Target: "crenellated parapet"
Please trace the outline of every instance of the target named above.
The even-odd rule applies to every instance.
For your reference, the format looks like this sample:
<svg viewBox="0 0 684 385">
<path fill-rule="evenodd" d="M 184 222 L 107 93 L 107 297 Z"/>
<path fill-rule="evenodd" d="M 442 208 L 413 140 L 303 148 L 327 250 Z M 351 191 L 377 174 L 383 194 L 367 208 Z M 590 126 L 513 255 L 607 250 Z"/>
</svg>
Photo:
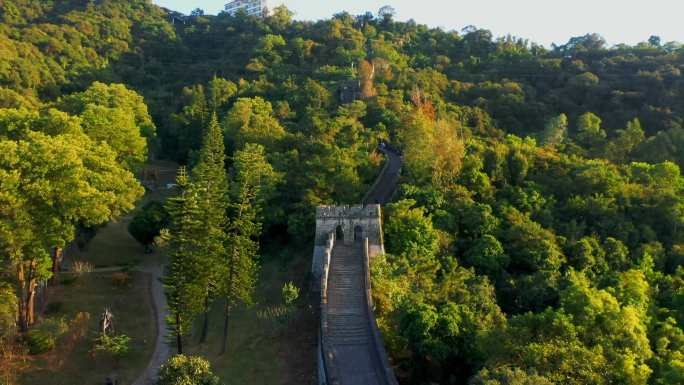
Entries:
<svg viewBox="0 0 684 385">
<path fill-rule="evenodd" d="M 327 235 L 331 232 L 336 232 L 338 241 L 347 244 L 352 244 L 355 239 L 358 240 L 368 237 L 372 245 L 377 245 L 381 244 L 381 206 L 377 204 L 369 205 L 319 206 L 316 210 L 316 245 L 323 245 L 327 239 Z"/>
</svg>

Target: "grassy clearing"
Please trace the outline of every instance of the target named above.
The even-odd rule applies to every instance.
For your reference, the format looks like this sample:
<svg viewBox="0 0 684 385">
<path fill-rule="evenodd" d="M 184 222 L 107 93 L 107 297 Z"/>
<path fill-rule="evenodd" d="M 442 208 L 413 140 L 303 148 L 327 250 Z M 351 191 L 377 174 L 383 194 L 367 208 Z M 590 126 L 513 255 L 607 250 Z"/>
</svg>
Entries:
<svg viewBox="0 0 684 385">
<path fill-rule="evenodd" d="M 109 374 L 117 374 L 121 384 L 131 383 L 145 367 L 154 347 L 156 332 L 152 305 L 148 295 L 140 295 L 149 291 L 150 275 L 142 273 L 131 273 L 130 283 L 122 287 L 115 286 L 112 282 L 112 274 L 95 274 L 82 275 L 69 284 L 62 284 L 51 288 L 50 303 L 46 317 L 63 317 L 68 321 L 76 320 L 78 313 L 87 313 L 90 317 L 80 325 L 72 323 L 69 332 L 61 338 L 56 349 L 48 353 L 36 356 L 15 357 L 18 363 L 19 372 L 17 378 L 17 384 L 28 385 L 40 384 L 53 385 L 102 384 Z M 92 341 L 99 331 L 99 317 L 107 306 L 111 309 L 115 317 L 114 321 L 116 332 L 125 334 L 131 337 L 131 352 L 117 364 L 107 357 L 91 355 Z M 62 278 L 63 283 L 72 281 L 66 273 Z"/>
<path fill-rule="evenodd" d="M 86 261 L 92 264 L 97 268 L 103 268 L 119 266 L 133 266 L 138 265 L 153 257 L 144 253 L 144 248 L 128 233 L 128 225 L 137 210 L 150 201 L 164 201 L 173 191 L 166 189 L 166 185 L 174 182 L 177 168 L 177 164 L 167 161 L 149 161 L 146 167 L 149 173 L 158 176 L 154 189 L 148 191 L 135 210 L 119 220 L 111 222 L 99 230 L 96 236 L 80 251 L 74 244 L 66 252 L 67 259 L 74 260 Z"/>
<path fill-rule="evenodd" d="M 144 253 L 144 249 L 128 232 L 128 225 L 131 219 L 127 217 L 115 222 L 111 222 L 105 227 L 99 230 L 97 235 L 81 250 L 74 246 L 70 247 L 66 252 L 68 260 L 75 261 L 85 261 L 93 264 L 95 268 L 103 268 L 119 266 L 134 266 L 143 262 L 149 255 Z"/>
<path fill-rule="evenodd" d="M 207 343 L 202 345 L 197 343 L 201 325 L 201 316 L 196 325 L 196 332 L 186 342 L 188 353 L 205 356 L 211 361 L 213 370 L 226 385 L 248 384 L 255 385 L 296 384 L 300 385 L 315 384 L 316 365 L 316 319 L 308 297 L 304 279 L 308 266 L 309 248 L 303 248 L 296 251 L 289 249 L 270 252 L 271 257 L 265 259 L 261 269 L 260 283 L 255 296 L 257 302 L 253 307 L 237 309 L 230 321 L 228 351 L 224 356 L 219 355 L 221 344 L 223 321 L 223 304 L 218 301 L 213 306 L 210 318 L 210 329 Z M 282 306 L 281 289 L 286 281 L 292 281 L 301 289 L 300 298 L 287 320 L 268 315 L 269 310 L 277 310 Z"/>
</svg>

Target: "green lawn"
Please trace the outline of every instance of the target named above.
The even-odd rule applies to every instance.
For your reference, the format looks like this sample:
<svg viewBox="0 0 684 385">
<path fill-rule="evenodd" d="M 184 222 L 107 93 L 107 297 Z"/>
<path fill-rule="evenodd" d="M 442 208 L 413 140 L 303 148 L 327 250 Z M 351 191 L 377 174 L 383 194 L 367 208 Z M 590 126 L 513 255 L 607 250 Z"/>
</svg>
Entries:
<svg viewBox="0 0 684 385">
<path fill-rule="evenodd" d="M 98 230 L 97 235 L 81 250 L 72 245 L 66 252 L 66 258 L 72 261 L 77 260 L 90 262 L 97 268 L 102 268 L 120 266 L 132 266 L 140 264 L 154 257 L 144 253 L 144 249 L 128 232 L 128 225 L 137 210 L 150 201 L 164 201 L 173 191 L 166 189 L 166 184 L 174 182 L 176 170 L 178 166 L 174 163 L 166 161 L 149 161 L 146 167 L 151 170 L 156 170 L 159 177 L 156 189 L 148 191 L 135 210 L 124 217 L 110 223 Z"/>
<path fill-rule="evenodd" d="M 46 317 L 63 317 L 69 321 L 74 320 L 78 313 L 87 313 L 90 318 L 84 323 L 82 328 L 73 325 L 64 337 L 60 339 L 58 346 L 54 351 L 38 356 L 28 356 L 24 368 L 18 377 L 18 384 L 33 385 L 37 384 L 54 385 L 103 384 L 108 374 L 116 373 L 122 384 L 129 384 L 139 375 L 146 366 L 154 347 L 156 332 L 152 305 L 148 294 L 151 277 L 146 273 L 131 273 L 130 284 L 124 287 L 115 287 L 112 282 L 112 274 L 99 274 L 95 273 L 81 276 L 73 283 L 55 286 L 50 293 L 50 307 Z M 131 337 L 131 351 L 116 367 L 110 359 L 101 356 L 93 358 L 90 353 L 92 346 L 92 340 L 98 333 L 100 315 L 107 307 L 111 309 L 115 317 L 114 324 L 117 333 L 122 333 Z M 68 281 L 69 275 L 64 274 L 61 281 Z"/>
<path fill-rule="evenodd" d="M 248 384 L 255 385 L 296 384 L 300 385 L 315 384 L 316 366 L 316 319 L 307 297 L 307 288 L 303 287 L 308 264 L 309 250 L 304 248 L 301 255 L 296 255 L 290 250 L 286 249 L 265 261 L 262 267 L 259 286 L 255 298 L 258 303 L 251 307 L 238 309 L 231 318 L 229 330 L 229 350 L 224 356 L 219 355 L 221 344 L 223 321 L 223 304 L 218 301 L 213 307 L 210 319 L 210 329 L 207 343 L 202 345 L 197 343 L 200 332 L 201 317 L 196 324 L 195 333 L 186 340 L 187 353 L 202 355 L 210 360 L 214 371 L 226 385 Z M 291 280 L 301 289 L 300 300 L 287 321 L 265 315 L 266 310 L 275 308 L 282 304 L 281 295 L 282 284 Z M 293 256 L 292 261 L 287 262 L 289 256 Z"/>
<path fill-rule="evenodd" d="M 144 253 L 144 248 L 129 234 L 127 228 L 131 218 L 126 217 L 116 222 L 111 222 L 105 227 L 100 229 L 95 237 L 81 250 L 74 246 L 70 247 L 66 252 L 68 260 L 73 261 L 86 261 L 94 265 L 95 268 L 102 268 L 128 265 L 132 266 L 140 264 L 149 256 Z"/>
</svg>

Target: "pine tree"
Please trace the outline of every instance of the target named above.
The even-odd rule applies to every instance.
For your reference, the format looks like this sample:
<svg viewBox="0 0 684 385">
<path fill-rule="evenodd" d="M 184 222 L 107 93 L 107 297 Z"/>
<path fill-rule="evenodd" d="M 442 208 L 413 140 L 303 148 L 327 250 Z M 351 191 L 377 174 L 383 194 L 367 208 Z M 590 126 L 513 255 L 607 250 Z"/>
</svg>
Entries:
<svg viewBox="0 0 684 385">
<path fill-rule="evenodd" d="M 178 355 L 183 353 L 182 337 L 190 330 L 194 317 L 203 310 L 203 299 L 207 289 L 198 278 L 203 274 L 203 261 L 206 251 L 203 243 L 205 226 L 201 221 L 199 197 L 186 172 L 185 168 L 181 167 L 178 172 L 177 183 L 180 191 L 177 196 L 169 199 L 167 207 L 171 220 L 170 231 L 171 235 L 170 246 L 170 262 L 163 280 L 167 298 L 170 315 L 168 321 L 176 337 Z"/>
<path fill-rule="evenodd" d="M 234 159 L 234 179 L 232 183 L 232 190 L 233 198 L 230 206 L 231 220 L 228 226 L 228 239 L 226 245 L 226 253 L 224 262 L 225 274 L 222 290 L 225 300 L 223 340 L 221 354 L 225 353 L 227 347 L 228 327 L 232 309 L 236 305 L 240 303 L 250 304 L 257 281 L 258 269 L 258 244 L 255 240 L 260 235 L 262 227 L 260 213 L 263 202 L 273 186 L 277 176 L 270 165 L 266 160 L 263 147 L 255 144 L 247 144 L 244 150 L 236 152 Z"/>
<path fill-rule="evenodd" d="M 216 290 L 220 269 L 216 269 L 220 264 L 225 252 L 224 246 L 226 239 L 226 212 L 229 198 L 228 193 L 228 185 L 225 166 L 225 153 L 223 133 L 220 127 L 215 112 L 204 135 L 203 145 L 200 151 L 198 163 L 193 170 L 193 183 L 196 187 L 200 209 L 200 220 L 204 225 L 205 232 L 202 242 L 204 259 L 200 262 L 202 271 L 196 278 L 198 285 L 203 285 L 206 289 L 204 296 L 204 322 L 200 339 L 201 343 L 205 342 L 207 337 L 210 305 Z"/>
</svg>

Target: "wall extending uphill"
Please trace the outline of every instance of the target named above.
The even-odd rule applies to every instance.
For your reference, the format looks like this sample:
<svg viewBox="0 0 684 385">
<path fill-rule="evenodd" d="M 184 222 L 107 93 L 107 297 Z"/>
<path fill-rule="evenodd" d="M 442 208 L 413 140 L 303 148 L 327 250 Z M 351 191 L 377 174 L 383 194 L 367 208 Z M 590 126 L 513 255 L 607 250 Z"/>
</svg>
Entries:
<svg viewBox="0 0 684 385">
<path fill-rule="evenodd" d="M 375 319 L 371 292 L 370 259 L 384 252 L 382 237 L 382 215 L 380 203 L 349 206 L 320 206 L 316 212 L 316 235 L 312 265 L 312 272 L 321 297 L 318 361 L 320 385 L 396 385 L 397 381 L 387 356 Z M 394 152 L 383 151 L 389 158 L 378 179 L 364 199 L 384 203 L 389 200 L 395 188 L 401 164 L 401 157 Z"/>
</svg>

